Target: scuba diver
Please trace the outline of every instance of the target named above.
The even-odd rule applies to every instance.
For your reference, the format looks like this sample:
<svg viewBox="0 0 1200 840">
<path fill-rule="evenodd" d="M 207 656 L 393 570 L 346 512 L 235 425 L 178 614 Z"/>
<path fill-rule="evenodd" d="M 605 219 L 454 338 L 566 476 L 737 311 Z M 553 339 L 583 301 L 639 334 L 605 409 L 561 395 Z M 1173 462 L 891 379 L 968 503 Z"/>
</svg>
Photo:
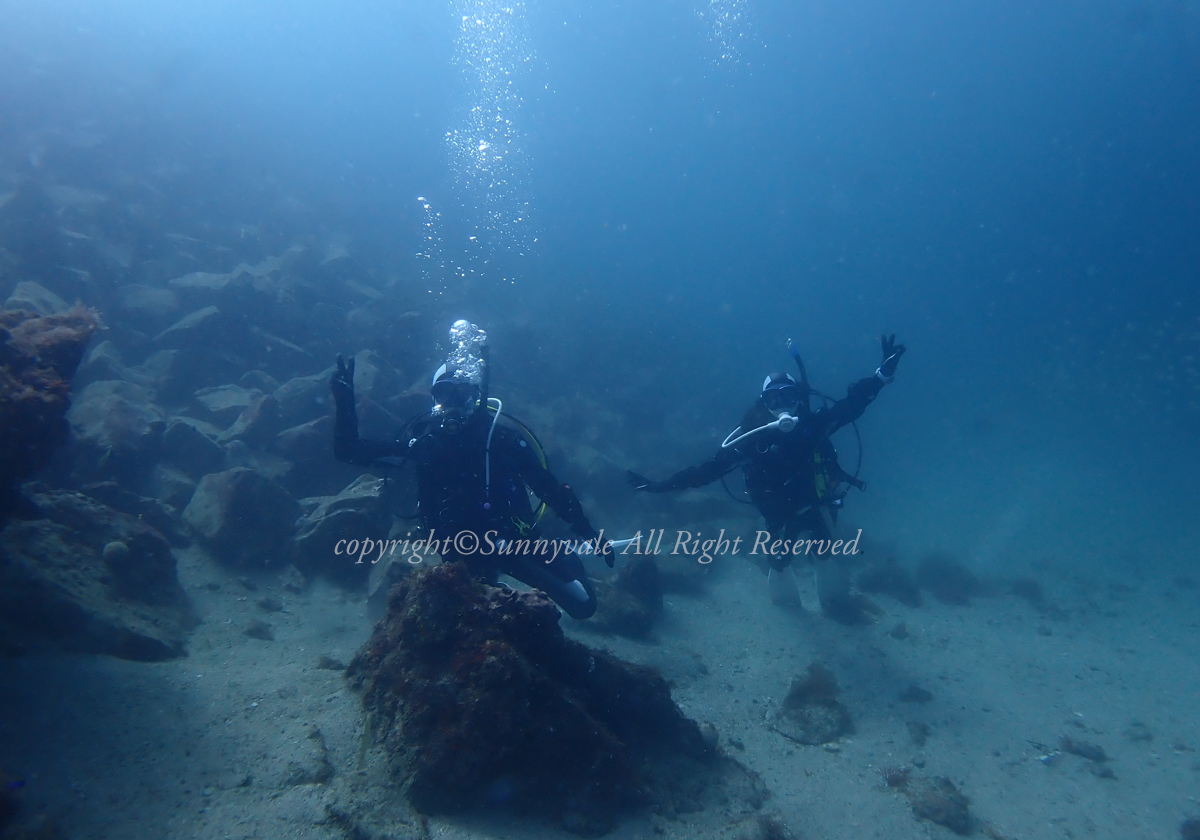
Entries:
<svg viewBox="0 0 1200 840">
<path fill-rule="evenodd" d="M 565 550 L 541 553 L 528 547 L 540 538 L 536 523 L 547 504 L 584 540 L 597 540 L 601 535 L 591 526 L 571 486 L 560 483 L 545 465 L 541 448 L 532 434 L 498 424 L 503 404 L 488 396 L 488 350 L 484 332 L 467 321 L 454 322 L 450 340 L 458 347 L 432 377 L 433 407 L 410 421 L 394 441 L 360 439 L 354 392 L 354 358 L 346 362 L 340 355 L 330 383 L 336 406 L 334 452 L 338 460 L 364 466 L 407 459 L 415 465 L 421 525 L 455 546 L 441 555 L 444 562 L 463 561 L 474 576 L 494 586 L 501 572 L 546 593 L 574 619 L 589 619 L 597 608 L 596 596 L 577 553 Z M 611 568 L 614 560 L 606 539 L 598 548 Z M 526 487 L 543 502 L 535 515 Z M 454 538 L 469 531 L 464 541 Z"/>
<path fill-rule="evenodd" d="M 795 541 L 806 533 L 816 540 L 832 540 L 830 519 L 834 524 L 848 485 L 864 489 L 866 485 L 840 468 L 830 435 L 860 417 L 885 384 L 892 382 L 898 362 L 907 348 L 896 344 L 894 335 L 881 337 L 882 362 L 874 375 L 850 384 L 846 397 L 814 411 L 809 407 L 811 390 L 801 356 L 789 338 L 788 349 L 798 368 L 799 380 L 784 372 L 771 373 L 763 382 L 761 394 L 714 456 L 702 464 L 679 471 L 664 481 L 656 482 L 630 471 L 628 479 L 635 490 L 658 493 L 708 485 L 740 466 L 743 470 L 747 495 L 763 516 L 772 540 Z M 830 555 L 813 555 L 816 583 L 822 610 L 829 617 L 847 624 L 863 621 L 862 601 L 850 595 L 849 569 L 843 559 Z M 775 603 L 798 603 L 799 595 L 790 566 L 792 555 L 770 554 L 768 576 Z"/>
</svg>

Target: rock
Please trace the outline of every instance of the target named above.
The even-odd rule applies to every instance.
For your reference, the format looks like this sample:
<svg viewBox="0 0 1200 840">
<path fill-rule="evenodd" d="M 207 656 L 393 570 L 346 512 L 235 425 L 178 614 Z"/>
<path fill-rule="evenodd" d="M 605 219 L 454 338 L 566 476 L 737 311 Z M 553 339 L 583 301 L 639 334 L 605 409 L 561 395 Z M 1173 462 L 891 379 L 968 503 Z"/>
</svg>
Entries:
<svg viewBox="0 0 1200 840">
<path fill-rule="evenodd" d="M 656 672 L 621 662 L 604 651 L 592 650 L 563 636 L 555 604 L 538 593 L 490 587 L 475 582 L 462 564 L 446 564 L 409 575 L 391 591 L 388 615 L 350 665 L 346 675 L 360 692 L 405 796 L 422 813 L 450 813 L 498 806 L 559 817 L 568 830 L 596 835 L 610 829 L 622 809 L 649 801 L 666 813 L 702 809 L 706 802 L 721 802 L 730 810 L 759 807 L 765 795 L 760 783 L 731 759 L 719 757 L 707 746 L 697 724 L 685 717 L 670 698 L 668 686 Z"/>
<path fill-rule="evenodd" d="M 182 417 L 173 417 L 167 424 L 163 435 L 161 447 L 163 459 L 181 470 L 192 479 L 197 480 L 210 473 L 218 471 L 224 466 L 226 451 L 215 441 L 216 429 L 207 424 Z"/>
<path fill-rule="evenodd" d="M 390 559 L 376 551 L 372 557 L 364 557 L 362 564 L 345 554 L 335 555 L 334 550 L 340 540 L 365 540 L 386 541 L 392 522 L 392 516 L 384 498 L 384 480 L 370 475 L 363 475 L 336 496 L 317 500 L 304 500 L 309 504 L 316 502 L 316 508 L 302 520 L 293 541 L 295 565 L 306 574 L 322 573 L 341 580 L 366 580 L 375 561 Z"/>
<path fill-rule="evenodd" d="M 145 497 L 124 488 L 112 480 L 85 485 L 81 488 L 83 493 L 109 507 L 133 517 L 152 527 L 175 547 L 185 547 L 191 543 L 187 527 L 176 508 L 154 497 Z"/>
<path fill-rule="evenodd" d="M 178 294 L 172 290 L 137 284 L 127 284 L 118 289 L 118 307 L 124 319 L 128 319 L 137 328 L 152 331 L 159 331 L 176 316 L 179 308 Z"/>
<path fill-rule="evenodd" d="M 804 677 L 795 679 L 788 693 L 774 717 L 773 728 L 785 737 L 803 744 L 816 745 L 831 743 L 853 730 L 850 714 L 837 698 L 838 691 L 836 681 L 829 669 L 820 664 L 812 664 L 808 668 Z"/>
<path fill-rule="evenodd" d="M 237 384 L 245 388 L 252 390 L 256 389 L 268 394 L 272 393 L 280 387 L 280 383 L 275 378 L 264 372 L 259 370 L 250 370 L 241 376 Z"/>
<path fill-rule="evenodd" d="M 78 465 L 84 474 L 118 477 L 125 483 L 136 486 L 158 460 L 165 423 L 162 411 L 154 404 L 152 392 L 130 382 L 108 380 L 91 383 L 77 396 L 67 415 L 75 439 Z"/>
<path fill-rule="evenodd" d="M 195 399 L 210 420 L 223 428 L 235 421 L 254 401 L 262 396 L 261 392 L 249 390 L 236 385 L 229 384 L 214 387 L 204 388 L 195 392 Z"/>
<path fill-rule="evenodd" d="M 77 307 L 61 315 L 33 317 L 23 312 L 0 311 L 0 429 L 4 430 L 0 438 L 0 527 L 11 512 L 29 505 L 20 498 L 19 484 L 48 463 L 55 448 L 65 443 L 68 437 L 69 382 L 81 360 L 88 341 L 100 324 L 90 311 Z"/>
<path fill-rule="evenodd" d="M 181 470 L 169 465 L 160 463 L 155 467 L 154 471 L 145 484 L 145 492 L 152 498 L 157 499 L 179 511 L 183 510 L 190 501 L 197 483 Z"/>
<path fill-rule="evenodd" d="M 249 637 L 264 641 L 274 641 L 274 635 L 272 626 L 266 622 L 261 620 L 254 620 L 246 629 L 243 634 Z"/>
<path fill-rule="evenodd" d="M 227 467 L 247 467 L 274 481 L 282 483 L 286 480 L 294 465 L 290 462 L 275 454 L 250 448 L 244 441 L 235 439 L 225 445 Z"/>
<path fill-rule="evenodd" d="M 1200 840 L 1200 818 L 1188 818 L 1180 826 L 1180 836 L 1181 840 Z"/>
<path fill-rule="evenodd" d="M 310 376 L 293 378 L 279 387 L 273 395 L 280 403 L 282 415 L 281 419 L 285 428 L 298 425 L 332 413 L 333 405 L 328 383 L 335 369 L 331 367 L 324 371 Z"/>
<path fill-rule="evenodd" d="M 219 309 L 210 305 L 190 313 L 156 336 L 154 342 L 162 348 L 190 350 L 194 352 L 199 352 L 212 347 L 213 343 L 221 340 L 222 325 L 224 320 Z"/>
<path fill-rule="evenodd" d="M 1084 758 L 1095 763 L 1102 763 L 1107 762 L 1109 758 L 1104 748 L 1096 744 L 1080 739 L 1076 739 L 1069 736 L 1061 736 L 1058 748 L 1063 752 Z"/>
<path fill-rule="evenodd" d="M 937 777 L 918 784 L 910 784 L 907 791 L 914 815 L 946 827 L 961 836 L 970 833 L 969 799 L 959 791 L 947 777 Z"/>
<path fill-rule="evenodd" d="M 36 494 L 32 497 L 44 519 L 11 522 L 0 535 L 0 647 L 11 650 L 49 642 L 70 650 L 110 654 L 127 659 L 156 660 L 182 655 L 187 632 L 197 621 L 177 578 L 174 557 L 162 536 L 142 522 L 78 493 L 57 491 Z"/>
<path fill-rule="evenodd" d="M 282 431 L 276 437 L 270 448 L 275 453 L 287 459 L 295 465 L 287 475 L 284 484 L 297 497 L 335 495 L 360 474 L 361 468 L 356 466 L 337 461 L 333 454 L 333 415 L 327 414 L 316 419 Z M 409 501 L 406 508 L 412 508 Z"/>
<path fill-rule="evenodd" d="M 4 308 L 10 310 L 22 310 L 40 316 L 46 316 L 64 313 L 70 308 L 63 299 L 38 283 L 30 281 L 22 281 L 17 284 L 13 292 L 4 303 Z"/>
<path fill-rule="evenodd" d="M 200 481 L 183 517 L 222 561 L 236 566 L 261 567 L 281 564 L 288 559 L 294 524 L 300 513 L 300 506 L 285 490 L 272 480 L 250 469 L 239 467 L 226 471 L 207 475 Z"/>
<path fill-rule="evenodd" d="M 273 441 L 282 428 L 282 411 L 279 403 L 272 395 L 265 395 L 257 391 L 252 391 L 252 398 L 250 403 L 240 414 L 233 424 L 218 437 L 218 443 L 223 444 L 233 440 L 240 440 L 251 446 L 262 447 Z"/>
<path fill-rule="evenodd" d="M 193 272 L 186 275 L 172 279 L 168 283 L 169 288 L 190 300 L 194 301 L 211 300 L 231 280 L 233 275 L 223 273 Z"/>
<path fill-rule="evenodd" d="M 368 398 L 378 403 L 382 403 L 394 397 L 403 387 L 398 373 L 374 351 L 364 350 L 355 355 L 355 372 L 354 381 L 356 399 Z"/>
<path fill-rule="evenodd" d="M 603 630 L 632 638 L 644 638 L 648 636 L 656 620 L 661 617 L 663 610 L 663 592 L 657 564 L 652 557 L 632 555 L 610 582 L 598 581 L 594 583 L 598 602 L 597 612 L 590 623 Z"/>
<path fill-rule="evenodd" d="M 72 382 L 74 388 L 79 389 L 93 382 L 108 380 L 130 380 L 130 375 L 115 344 L 106 340 L 95 346 L 80 366 Z M 147 383 L 137 382 L 143 385 Z"/>
<path fill-rule="evenodd" d="M 316 784 L 326 784 L 336 773 L 328 757 L 328 752 L 324 737 L 318 728 L 312 727 L 307 738 L 307 749 L 301 751 L 287 763 L 283 784 L 290 786 Z"/>
<path fill-rule="evenodd" d="M 180 350 L 160 350 L 151 354 L 139 365 L 129 367 L 125 378 L 156 391 L 156 396 L 161 400 L 165 394 L 171 394 L 179 390 L 183 376 L 179 363 Z"/>
</svg>

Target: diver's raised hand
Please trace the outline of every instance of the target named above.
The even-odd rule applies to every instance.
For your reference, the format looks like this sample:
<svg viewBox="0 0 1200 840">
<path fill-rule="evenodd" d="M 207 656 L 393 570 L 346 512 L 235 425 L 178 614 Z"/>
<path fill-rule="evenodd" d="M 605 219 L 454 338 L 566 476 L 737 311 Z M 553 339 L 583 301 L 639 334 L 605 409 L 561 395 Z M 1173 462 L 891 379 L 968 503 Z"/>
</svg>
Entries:
<svg viewBox="0 0 1200 840">
<path fill-rule="evenodd" d="M 348 407 L 352 409 L 355 403 L 354 383 L 355 360 L 353 356 L 347 361 L 339 354 L 337 358 L 337 371 L 331 376 L 330 387 L 336 403 L 339 408 Z"/>
<path fill-rule="evenodd" d="M 898 345 L 895 341 L 895 334 L 881 336 L 882 362 L 878 371 L 881 377 L 887 380 L 891 380 L 901 357 L 906 352 L 906 348 L 903 344 Z"/>
</svg>

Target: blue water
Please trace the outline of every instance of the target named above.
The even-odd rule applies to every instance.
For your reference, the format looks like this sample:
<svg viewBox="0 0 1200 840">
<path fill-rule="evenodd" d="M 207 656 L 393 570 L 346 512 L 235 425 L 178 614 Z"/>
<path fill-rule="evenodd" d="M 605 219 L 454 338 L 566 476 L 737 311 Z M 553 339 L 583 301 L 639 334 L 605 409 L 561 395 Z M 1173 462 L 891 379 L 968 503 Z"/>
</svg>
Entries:
<svg viewBox="0 0 1200 840">
<path fill-rule="evenodd" d="M 351 255 L 385 290 L 370 335 L 323 309 L 305 327 L 350 354 L 391 333 L 406 355 L 390 359 L 414 382 L 435 368 L 450 321 L 465 316 L 490 332 L 497 388 L 521 416 L 551 407 L 560 424 L 546 431 L 561 457 L 585 441 L 619 466 L 660 476 L 709 456 L 755 396 L 764 373 L 787 368 L 786 338 L 800 345 L 814 384 L 835 397 L 879 365 L 878 335 L 894 332 L 908 348 L 897 376 L 860 422 L 868 493 L 848 498 L 848 517 L 904 560 L 944 549 L 986 573 L 1046 571 L 1070 577 L 1183 573 L 1195 564 L 1200 371 L 1200 8 L 1198 0 L 951 1 L 679 0 L 658 3 L 491 0 L 159 3 L 148 0 L 0 0 L 0 196 L 26 180 L 101 193 L 122 208 L 91 233 L 125 256 L 103 284 L 162 283 L 187 271 L 222 271 L 297 247 Z M 579 488 L 585 503 L 621 530 L 638 528 L 636 503 L 609 487 Z M 168 254 L 169 243 L 196 240 L 213 245 L 191 266 Z M 845 433 L 837 442 L 851 465 L 858 446 Z"/>
</svg>

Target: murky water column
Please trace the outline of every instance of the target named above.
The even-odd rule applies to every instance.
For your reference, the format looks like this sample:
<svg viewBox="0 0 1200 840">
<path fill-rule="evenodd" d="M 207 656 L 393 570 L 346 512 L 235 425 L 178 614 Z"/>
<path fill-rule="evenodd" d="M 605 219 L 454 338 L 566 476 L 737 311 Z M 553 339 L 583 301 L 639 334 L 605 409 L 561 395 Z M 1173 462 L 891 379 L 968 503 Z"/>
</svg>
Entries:
<svg viewBox="0 0 1200 840">
<path fill-rule="evenodd" d="M 707 0 L 697 12 L 707 29 L 710 43 L 716 48 L 716 53 L 713 57 L 714 62 L 738 64 L 742 59 L 742 51 L 749 42 L 750 35 L 748 25 L 747 12 L 748 0 Z"/>
<path fill-rule="evenodd" d="M 459 255 L 453 248 L 448 261 L 463 280 L 486 276 L 511 281 L 512 258 L 524 256 L 537 239 L 530 224 L 527 165 L 518 118 L 522 103 L 517 77 L 532 58 L 525 31 L 524 3 L 498 0 L 457 0 L 455 7 L 460 24 L 455 58 L 464 75 L 467 107 L 462 124 L 446 133 L 457 186 L 473 230 Z"/>
</svg>

